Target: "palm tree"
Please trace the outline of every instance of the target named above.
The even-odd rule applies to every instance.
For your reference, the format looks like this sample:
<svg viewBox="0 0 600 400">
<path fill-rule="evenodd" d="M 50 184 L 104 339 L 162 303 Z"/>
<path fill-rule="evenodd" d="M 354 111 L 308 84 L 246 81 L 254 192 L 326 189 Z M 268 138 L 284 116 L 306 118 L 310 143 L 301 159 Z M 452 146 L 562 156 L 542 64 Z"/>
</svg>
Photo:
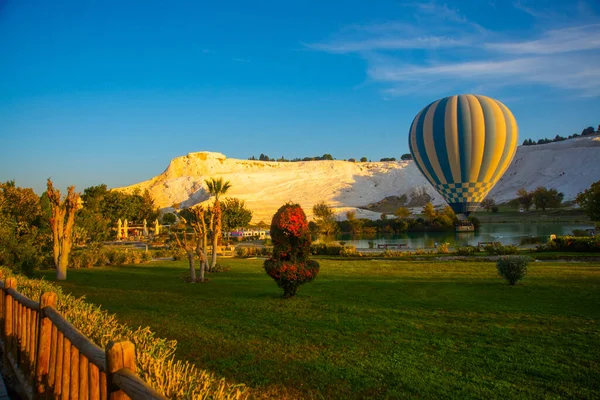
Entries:
<svg viewBox="0 0 600 400">
<path fill-rule="evenodd" d="M 221 220 L 222 218 L 219 197 L 227 192 L 231 188 L 231 184 L 228 180 L 224 182 L 222 178 L 215 179 L 214 177 L 209 179 L 205 180 L 209 193 L 215 196 L 215 201 L 213 209 L 213 216 L 211 225 L 213 234 L 212 241 L 212 251 L 211 264 L 209 270 L 211 270 L 215 267 L 217 258 L 217 247 L 219 239 L 221 235 Z"/>
</svg>

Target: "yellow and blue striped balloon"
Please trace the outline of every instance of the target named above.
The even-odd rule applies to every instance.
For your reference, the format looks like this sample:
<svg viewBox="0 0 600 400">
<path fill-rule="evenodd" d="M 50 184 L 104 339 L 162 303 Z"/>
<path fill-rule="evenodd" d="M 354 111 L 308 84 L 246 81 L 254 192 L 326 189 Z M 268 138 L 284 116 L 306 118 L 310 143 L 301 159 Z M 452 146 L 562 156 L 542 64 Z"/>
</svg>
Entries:
<svg viewBox="0 0 600 400">
<path fill-rule="evenodd" d="M 518 140 L 518 129 L 516 121 L 509 109 L 499 101 L 485 96 L 468 94 L 447 97 L 433 102 L 418 113 L 411 125 L 409 137 L 409 148 L 415 162 L 421 172 L 444 198 L 456 213 L 467 215 L 475 209 L 502 176 L 510 164 L 516 151 Z"/>
</svg>

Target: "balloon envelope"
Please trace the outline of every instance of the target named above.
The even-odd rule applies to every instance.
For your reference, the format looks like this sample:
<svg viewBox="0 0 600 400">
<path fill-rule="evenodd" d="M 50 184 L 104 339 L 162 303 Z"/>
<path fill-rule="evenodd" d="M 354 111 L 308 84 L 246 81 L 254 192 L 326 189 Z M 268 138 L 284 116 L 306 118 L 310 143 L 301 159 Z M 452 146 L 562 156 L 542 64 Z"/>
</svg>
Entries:
<svg viewBox="0 0 600 400">
<path fill-rule="evenodd" d="M 447 97 L 433 102 L 418 113 L 412 123 L 409 135 L 409 148 L 417 167 L 448 203 L 457 214 L 468 214 L 476 209 L 479 204 L 502 176 L 510 164 L 516 151 L 518 139 L 518 129 L 516 121 L 509 109 L 502 103 L 486 96 L 466 94 Z"/>
</svg>

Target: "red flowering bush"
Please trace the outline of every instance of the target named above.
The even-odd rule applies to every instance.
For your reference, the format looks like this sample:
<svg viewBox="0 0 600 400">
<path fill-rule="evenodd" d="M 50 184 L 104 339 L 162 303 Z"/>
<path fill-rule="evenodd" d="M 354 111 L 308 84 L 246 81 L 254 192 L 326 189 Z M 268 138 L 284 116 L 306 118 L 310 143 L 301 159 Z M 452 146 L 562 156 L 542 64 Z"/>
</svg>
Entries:
<svg viewBox="0 0 600 400">
<path fill-rule="evenodd" d="M 265 261 L 264 268 L 268 275 L 272 277 L 284 291 L 284 297 L 289 298 L 295 295 L 299 285 L 312 281 L 319 272 L 319 264 L 315 261 L 309 259 L 311 239 L 305 215 L 301 207 L 297 204 L 288 203 L 281 207 L 274 215 L 271 226 L 271 236 L 273 244 L 273 256 Z"/>
</svg>

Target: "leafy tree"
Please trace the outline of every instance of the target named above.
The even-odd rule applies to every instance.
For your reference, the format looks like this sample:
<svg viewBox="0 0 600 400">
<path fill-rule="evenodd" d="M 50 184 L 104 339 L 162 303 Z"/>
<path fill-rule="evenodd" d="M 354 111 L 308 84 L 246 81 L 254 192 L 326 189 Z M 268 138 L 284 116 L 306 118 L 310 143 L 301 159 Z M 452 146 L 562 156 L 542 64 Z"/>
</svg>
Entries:
<svg viewBox="0 0 600 400">
<path fill-rule="evenodd" d="M 252 219 L 252 211 L 246 208 L 245 201 L 235 198 L 225 198 L 222 203 L 221 207 L 222 211 L 222 227 L 224 231 L 231 231 L 238 227 L 242 228 L 247 227 Z"/>
<path fill-rule="evenodd" d="M 410 153 L 406 153 L 401 156 L 401 160 L 412 160 L 413 158 L 411 154 Z"/>
<path fill-rule="evenodd" d="M 330 154 L 325 154 L 320 158 L 323 160 L 334 160 L 333 156 Z"/>
<path fill-rule="evenodd" d="M 532 194 L 534 204 L 537 209 L 541 209 L 544 211 L 548 208 L 556 208 L 560 207 L 562 201 L 565 195 L 553 188 L 552 189 L 548 189 L 544 187 L 538 187 Z"/>
<path fill-rule="evenodd" d="M 380 161 L 383 162 L 391 162 L 396 161 L 396 158 L 391 157 L 393 158 L 385 157 L 387 158 L 381 158 Z"/>
<path fill-rule="evenodd" d="M 452 221 L 453 221 L 456 219 L 456 215 L 453 209 L 448 205 L 446 205 L 443 209 L 441 213 L 441 215 L 443 215 L 447 217 Z"/>
<path fill-rule="evenodd" d="M 584 129 L 583 130 L 581 134 L 583 136 L 589 135 L 593 135 L 595 132 L 593 127 L 590 126 Z"/>
<path fill-rule="evenodd" d="M 315 217 L 318 228 L 321 233 L 328 235 L 336 233 L 338 229 L 338 226 L 335 220 L 333 212 L 331 208 L 323 200 L 313 206 L 313 213 Z"/>
<path fill-rule="evenodd" d="M 360 162 L 367 162 L 367 157 L 361 157 Z"/>
<path fill-rule="evenodd" d="M 110 225 L 114 225 L 118 219 L 141 222 L 145 219 L 148 221 L 153 221 L 158 218 L 159 213 L 158 209 L 154 204 L 152 197 L 147 190 L 142 194 L 138 191 L 131 194 L 116 191 L 112 190 L 105 193 L 99 201 L 101 214 L 110 221 Z"/>
<path fill-rule="evenodd" d="M 400 207 L 395 211 L 394 215 L 399 219 L 402 220 L 407 218 L 412 214 L 410 210 L 406 207 Z"/>
<path fill-rule="evenodd" d="M 15 181 L 8 181 L 0 185 L 0 211 L 6 216 L 10 216 L 19 231 L 34 226 L 39 226 L 41 222 L 41 215 L 40 199 L 31 188 L 23 188 L 16 186 Z"/>
<path fill-rule="evenodd" d="M 8 181 L 0 184 L 0 265 L 8 266 L 15 272 L 20 273 L 31 274 L 35 268 L 43 262 L 45 252 L 49 250 L 51 239 L 49 233 L 49 223 L 45 220 L 40 204 L 40 198 L 30 189 L 16 186 L 15 181 Z"/>
<path fill-rule="evenodd" d="M 228 181 L 223 181 L 223 178 L 212 178 L 205 180 L 209 193 L 215 197 L 214 206 L 213 204 L 212 212 L 213 217 L 210 225 L 212 233 L 212 248 L 211 263 L 209 269 L 210 272 L 216 266 L 217 256 L 217 246 L 221 236 L 222 218 L 222 212 L 220 202 L 220 196 L 225 194 L 231 187 L 231 183 Z"/>
<path fill-rule="evenodd" d="M 589 188 L 582 192 L 577 195 L 576 201 L 589 217 L 593 221 L 597 222 L 600 221 L 600 180 L 591 184 Z"/>
<path fill-rule="evenodd" d="M 106 184 L 100 184 L 102 185 L 92 186 L 84 189 L 83 193 L 81 196 L 85 208 L 90 210 L 97 211 L 101 209 L 101 205 L 105 195 L 109 192 L 108 191 Z"/>
<path fill-rule="evenodd" d="M 496 203 L 494 199 L 492 198 L 485 198 L 480 204 L 480 206 L 488 212 L 492 210 L 492 208 L 496 206 Z"/>
<path fill-rule="evenodd" d="M 72 245 L 75 214 L 79 206 L 80 195 L 74 191 L 74 186 L 68 186 L 66 199 L 62 200 L 61 195 L 59 190 L 54 189 L 51 179 L 49 178 L 47 182 L 47 193 L 50 201 L 52 213 L 51 222 L 53 237 L 53 252 L 54 262 L 57 273 L 57 280 L 65 280 L 67 276 L 67 269 Z"/>
<path fill-rule="evenodd" d="M 141 223 L 145 219 L 148 221 L 153 221 L 158 218 L 159 212 L 148 190 L 146 190 L 142 193 L 138 190 L 131 194 L 115 191 L 109 191 L 105 184 L 85 188 L 81 197 L 83 203 L 83 207 L 77 214 L 75 223 L 77 227 L 82 228 L 86 232 L 88 237 L 93 241 L 102 241 L 108 239 L 111 233 L 111 227 L 115 225 L 118 219 Z"/>
<path fill-rule="evenodd" d="M 428 202 L 423 208 L 422 212 L 425 216 L 428 221 L 431 222 L 437 217 L 437 213 L 432 203 Z"/>
<path fill-rule="evenodd" d="M 348 223 L 350 227 L 350 231 L 355 234 L 360 233 L 362 232 L 363 224 L 364 224 L 362 220 L 356 218 L 356 212 L 354 211 L 348 211 L 347 213 L 346 211 L 346 216 Z"/>
<path fill-rule="evenodd" d="M 533 203 L 533 193 L 527 192 L 528 191 L 524 188 L 520 188 L 517 192 L 517 200 L 520 205 L 527 211 L 530 209 Z"/>
<path fill-rule="evenodd" d="M 166 225 L 170 225 L 176 223 L 177 219 L 176 215 L 174 213 L 168 212 L 161 217 L 161 223 Z"/>
</svg>

